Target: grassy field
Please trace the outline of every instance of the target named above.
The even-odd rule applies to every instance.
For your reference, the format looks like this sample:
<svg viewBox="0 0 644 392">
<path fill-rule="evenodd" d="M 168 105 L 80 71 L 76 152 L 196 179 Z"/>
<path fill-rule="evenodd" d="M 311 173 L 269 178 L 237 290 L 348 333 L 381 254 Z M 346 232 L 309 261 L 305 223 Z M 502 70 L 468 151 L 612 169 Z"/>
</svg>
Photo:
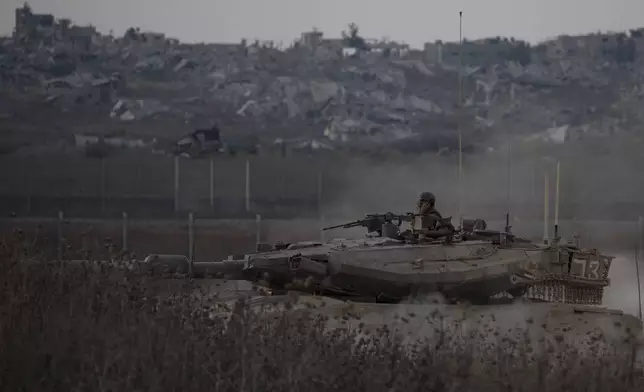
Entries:
<svg viewBox="0 0 644 392">
<path fill-rule="evenodd" d="M 609 391 L 621 392 L 640 391 L 644 378 L 634 356 L 639 347 L 633 331 L 620 345 L 627 348 L 616 350 L 605 349 L 609 339 L 600 335 L 585 350 L 568 344 L 558 334 L 541 341 L 531 341 L 528 332 L 490 329 L 478 334 L 458 335 L 449 325 L 436 329 L 433 339 L 407 342 L 385 325 L 373 330 L 364 327 L 328 329 L 328 325 L 341 325 L 356 315 L 349 313 L 331 319 L 308 312 L 295 312 L 276 309 L 271 313 L 253 313 L 245 302 L 225 305 L 214 298 L 195 299 L 194 288 L 187 282 L 169 296 L 158 282 L 137 274 L 100 270 L 70 270 L 56 266 L 34 265 L 30 267 L 16 261 L 23 244 L 14 242 L 0 254 L 0 368 L 0 386 L 7 391 L 83 390 L 92 391 L 296 391 L 454 391 Z"/>
</svg>

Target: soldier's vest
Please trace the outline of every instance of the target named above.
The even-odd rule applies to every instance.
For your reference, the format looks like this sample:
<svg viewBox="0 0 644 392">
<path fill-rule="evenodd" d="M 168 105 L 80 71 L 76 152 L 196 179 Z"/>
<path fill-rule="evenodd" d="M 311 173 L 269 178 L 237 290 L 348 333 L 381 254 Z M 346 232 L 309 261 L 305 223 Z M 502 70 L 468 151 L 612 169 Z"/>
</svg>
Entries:
<svg viewBox="0 0 644 392">
<path fill-rule="evenodd" d="M 439 221 L 442 217 L 440 213 L 432 206 L 429 210 L 422 214 L 420 221 L 420 227 L 415 228 L 432 230 L 436 229 L 436 227 Z M 421 209 L 419 209 L 420 214 Z"/>
</svg>

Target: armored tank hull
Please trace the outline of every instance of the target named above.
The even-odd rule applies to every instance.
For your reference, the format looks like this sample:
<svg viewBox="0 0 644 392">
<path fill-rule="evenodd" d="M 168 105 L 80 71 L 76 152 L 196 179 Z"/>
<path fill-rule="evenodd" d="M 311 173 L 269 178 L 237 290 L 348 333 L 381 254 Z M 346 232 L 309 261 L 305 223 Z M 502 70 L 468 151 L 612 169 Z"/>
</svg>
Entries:
<svg viewBox="0 0 644 392">
<path fill-rule="evenodd" d="M 411 244 L 391 238 L 366 238 L 357 240 L 337 239 L 326 242 L 303 242 L 260 247 L 259 251 L 243 255 L 233 255 L 223 262 L 190 262 L 186 257 L 173 255 L 150 255 L 146 259 L 147 268 L 174 273 L 190 273 L 197 278 L 215 277 L 251 281 L 274 295 L 290 290 L 322 295 L 357 302 L 373 302 L 396 303 L 415 298 L 431 297 L 447 303 L 467 302 L 481 304 L 520 297 L 541 301 L 575 304 L 601 305 L 604 287 L 609 285 L 608 274 L 612 258 L 594 251 L 584 251 L 570 245 L 543 245 L 526 242 L 507 243 L 502 245 L 490 241 L 472 240 L 435 241 L 419 244 Z"/>
</svg>

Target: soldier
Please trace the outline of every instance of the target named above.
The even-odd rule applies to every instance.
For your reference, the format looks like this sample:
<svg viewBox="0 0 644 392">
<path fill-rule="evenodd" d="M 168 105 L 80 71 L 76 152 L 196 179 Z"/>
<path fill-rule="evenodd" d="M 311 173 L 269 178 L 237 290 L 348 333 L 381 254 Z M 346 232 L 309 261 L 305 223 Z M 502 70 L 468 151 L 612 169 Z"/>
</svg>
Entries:
<svg viewBox="0 0 644 392">
<path fill-rule="evenodd" d="M 418 203 L 417 214 L 421 216 L 421 225 L 422 229 L 435 230 L 439 221 L 443 218 L 440 213 L 436 210 L 435 205 L 435 197 L 432 193 L 428 192 L 423 192 L 420 196 Z"/>
</svg>

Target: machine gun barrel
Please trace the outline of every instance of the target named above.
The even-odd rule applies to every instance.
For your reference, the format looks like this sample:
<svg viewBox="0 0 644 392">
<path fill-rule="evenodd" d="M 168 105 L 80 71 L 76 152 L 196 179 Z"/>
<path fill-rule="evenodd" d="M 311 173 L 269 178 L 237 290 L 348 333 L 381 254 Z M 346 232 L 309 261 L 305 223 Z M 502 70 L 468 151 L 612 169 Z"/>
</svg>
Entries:
<svg viewBox="0 0 644 392">
<path fill-rule="evenodd" d="M 343 224 L 326 227 L 321 230 L 326 231 L 341 228 L 364 227 L 372 228 L 376 225 L 381 225 L 387 222 L 392 223 L 396 220 L 396 225 L 400 226 L 401 222 L 412 222 L 415 217 L 420 215 L 412 213 L 398 214 L 394 214 L 389 212 L 384 214 L 367 214 L 365 218 L 347 223 Z"/>
<path fill-rule="evenodd" d="M 324 229 L 321 230 L 326 231 L 339 228 L 350 228 L 355 227 L 362 226 L 366 224 L 366 220 L 358 220 L 356 221 L 351 222 L 344 224 L 336 225 L 323 228 Z"/>
</svg>

